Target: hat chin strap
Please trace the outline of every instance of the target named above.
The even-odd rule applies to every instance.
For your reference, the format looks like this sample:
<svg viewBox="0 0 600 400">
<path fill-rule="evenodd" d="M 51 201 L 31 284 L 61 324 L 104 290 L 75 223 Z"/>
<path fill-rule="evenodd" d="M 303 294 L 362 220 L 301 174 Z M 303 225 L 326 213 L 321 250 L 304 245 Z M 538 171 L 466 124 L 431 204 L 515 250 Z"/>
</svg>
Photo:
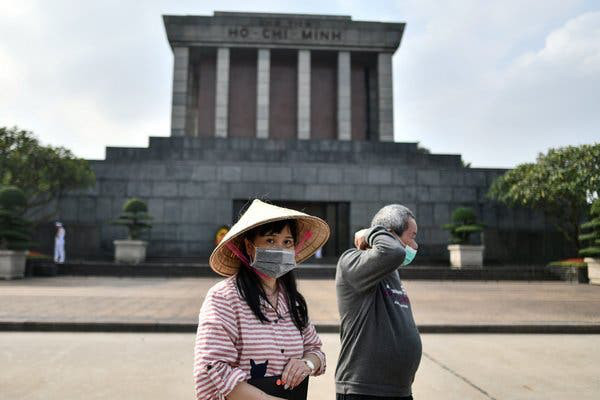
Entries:
<svg viewBox="0 0 600 400">
<path fill-rule="evenodd" d="M 264 279 L 268 279 L 271 278 L 267 275 L 258 270 L 251 266 L 249 261 L 241 251 L 231 242 L 227 242 L 225 245 L 233 254 L 237 256 L 244 265 L 251 269 L 258 275 Z"/>
<path fill-rule="evenodd" d="M 238 257 L 243 264 L 254 271 L 256 274 L 265 279 L 269 279 L 270 277 L 258 270 L 251 266 L 249 261 L 243 253 L 230 241 L 225 244 L 225 245 L 234 255 Z M 302 250 L 304 245 L 308 239 L 312 238 L 312 231 L 308 230 L 303 236 L 295 248 L 295 253 L 296 255 Z"/>
<path fill-rule="evenodd" d="M 298 255 L 298 254 L 303 248 L 307 240 L 311 238 L 312 236 L 312 231 L 308 230 L 307 230 L 299 242 L 297 246 L 295 246 L 295 254 Z"/>
</svg>

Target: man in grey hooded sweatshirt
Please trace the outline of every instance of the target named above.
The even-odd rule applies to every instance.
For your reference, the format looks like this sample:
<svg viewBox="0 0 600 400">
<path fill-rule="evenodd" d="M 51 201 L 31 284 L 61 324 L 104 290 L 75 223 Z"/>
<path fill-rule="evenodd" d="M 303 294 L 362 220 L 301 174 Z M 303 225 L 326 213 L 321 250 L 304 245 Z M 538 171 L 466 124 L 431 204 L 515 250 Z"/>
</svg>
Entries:
<svg viewBox="0 0 600 400">
<path fill-rule="evenodd" d="M 393 204 L 384 207 L 372 218 L 371 228 L 358 231 L 355 236 L 355 248 L 348 250 L 342 254 L 337 264 L 336 279 L 337 300 L 341 323 L 341 349 L 336 370 L 336 391 L 338 400 L 412 399 L 412 384 L 421 359 L 422 347 L 419 333 L 413 318 L 410 302 L 399 275 L 398 269 L 412 261 L 418 247 L 416 242 L 417 226 L 414 214 L 403 205 Z"/>
</svg>

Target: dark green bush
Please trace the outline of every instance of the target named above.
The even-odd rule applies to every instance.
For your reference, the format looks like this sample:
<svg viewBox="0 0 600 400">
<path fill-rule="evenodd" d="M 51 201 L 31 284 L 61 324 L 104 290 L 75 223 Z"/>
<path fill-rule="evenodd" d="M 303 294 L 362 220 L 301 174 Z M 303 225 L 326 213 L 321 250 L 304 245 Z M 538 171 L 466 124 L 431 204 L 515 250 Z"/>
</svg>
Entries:
<svg viewBox="0 0 600 400">
<path fill-rule="evenodd" d="M 26 249 L 32 244 L 30 240 L 30 230 L 31 224 L 23 216 L 26 209 L 27 202 L 24 193 L 19 188 L 12 186 L 5 186 L 0 188 L 0 249 L 9 250 L 22 250 Z"/>
<path fill-rule="evenodd" d="M 579 235 L 579 241 L 587 246 L 579 251 L 579 256 L 596 258 L 600 257 L 600 199 L 596 199 L 592 204 L 590 211 L 590 220 L 580 226 L 582 232 L 586 232 Z"/>
<path fill-rule="evenodd" d="M 441 227 L 444 229 L 450 231 L 452 244 L 467 244 L 471 235 L 482 231 L 484 227 L 482 224 L 477 223 L 477 218 L 474 210 L 468 207 L 458 207 L 452 214 L 452 223 L 446 224 Z"/>
<path fill-rule="evenodd" d="M 132 198 L 127 200 L 124 204 L 122 213 L 114 223 L 114 224 L 126 226 L 128 230 L 128 236 L 130 240 L 136 240 L 140 239 L 141 235 L 144 230 L 151 229 L 152 225 L 149 221 L 153 219 L 148 213 L 148 209 L 146 203 L 139 199 L 135 198 Z"/>
</svg>

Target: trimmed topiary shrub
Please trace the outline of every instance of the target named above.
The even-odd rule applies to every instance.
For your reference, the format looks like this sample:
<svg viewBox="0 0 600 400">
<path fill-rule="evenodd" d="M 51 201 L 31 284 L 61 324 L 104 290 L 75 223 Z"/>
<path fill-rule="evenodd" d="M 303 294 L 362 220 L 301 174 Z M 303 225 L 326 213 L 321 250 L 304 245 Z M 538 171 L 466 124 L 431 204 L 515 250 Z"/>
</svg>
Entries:
<svg viewBox="0 0 600 400">
<path fill-rule="evenodd" d="M 32 244 L 30 240 L 30 230 L 31 224 L 23 217 L 27 203 L 26 198 L 22 190 L 13 186 L 5 186 L 0 188 L 0 249 L 5 250 L 25 250 Z"/>
<path fill-rule="evenodd" d="M 128 230 L 128 236 L 130 240 L 139 240 L 143 231 L 151 228 L 152 226 L 150 222 L 152 218 L 148 213 L 148 208 L 145 202 L 136 198 L 132 198 L 127 200 L 124 204 L 122 213 L 113 224 L 126 226 Z"/>
<path fill-rule="evenodd" d="M 600 199 L 596 199 L 592 204 L 590 211 L 590 220 L 580 226 L 582 232 L 586 232 L 578 236 L 580 242 L 586 244 L 587 246 L 579 251 L 579 255 L 585 257 L 600 258 Z"/>
<path fill-rule="evenodd" d="M 468 244 L 470 235 L 481 232 L 484 227 L 482 224 L 477 223 L 477 218 L 473 209 L 468 207 L 458 207 L 452 214 L 452 223 L 446 224 L 441 227 L 444 229 L 450 231 L 451 237 L 451 244 Z"/>
</svg>

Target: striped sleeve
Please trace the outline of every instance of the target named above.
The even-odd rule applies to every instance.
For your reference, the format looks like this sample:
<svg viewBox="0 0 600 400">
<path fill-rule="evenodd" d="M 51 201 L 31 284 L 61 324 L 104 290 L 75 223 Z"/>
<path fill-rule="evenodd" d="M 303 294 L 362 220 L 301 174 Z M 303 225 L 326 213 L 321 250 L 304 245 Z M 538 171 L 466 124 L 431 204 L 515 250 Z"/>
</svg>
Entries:
<svg viewBox="0 0 600 400">
<path fill-rule="evenodd" d="M 324 353 L 321 349 L 322 343 L 319 337 L 313 324 L 309 322 L 307 327 L 304 330 L 302 334 L 303 339 L 304 353 L 304 357 L 308 354 L 313 354 L 319 358 L 321 365 L 319 369 L 313 373 L 313 376 L 317 376 L 323 374 L 326 369 L 326 357 Z"/>
<path fill-rule="evenodd" d="M 230 393 L 239 382 L 247 380 L 246 372 L 237 367 L 233 367 L 238 359 L 238 352 L 234 344 L 238 336 L 238 332 L 235 315 L 230 303 L 220 293 L 209 291 L 200 311 L 199 320 L 195 343 L 195 351 L 194 372 L 196 400 L 220 400 Z"/>
</svg>

